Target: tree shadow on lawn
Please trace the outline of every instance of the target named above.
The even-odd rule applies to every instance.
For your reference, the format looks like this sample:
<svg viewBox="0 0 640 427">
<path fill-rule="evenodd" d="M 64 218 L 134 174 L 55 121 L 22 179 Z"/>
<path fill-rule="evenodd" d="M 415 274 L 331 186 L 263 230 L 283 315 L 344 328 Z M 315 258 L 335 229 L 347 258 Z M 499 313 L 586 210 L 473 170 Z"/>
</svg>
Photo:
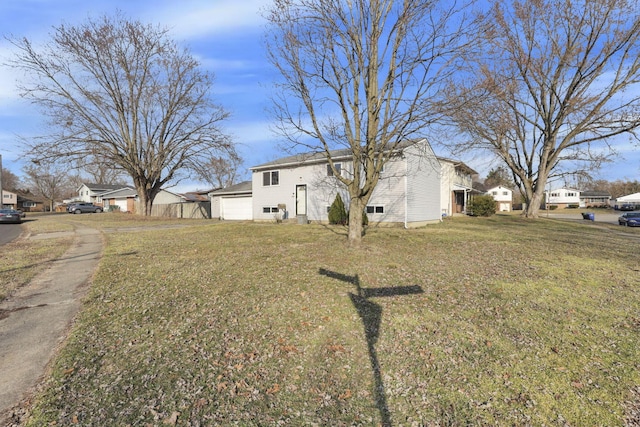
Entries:
<svg viewBox="0 0 640 427">
<path fill-rule="evenodd" d="M 319 274 L 355 285 L 357 293 L 349 293 L 350 298 L 362 321 L 366 338 L 371 366 L 374 378 L 374 393 L 376 404 L 381 416 L 383 426 L 388 427 L 392 426 L 391 415 L 388 406 L 377 353 L 375 346 L 378 340 L 382 317 L 382 307 L 369 299 L 377 297 L 389 297 L 424 293 L 423 289 L 419 285 L 376 288 L 365 288 L 361 287 L 358 275 L 350 276 L 320 268 Z"/>
</svg>

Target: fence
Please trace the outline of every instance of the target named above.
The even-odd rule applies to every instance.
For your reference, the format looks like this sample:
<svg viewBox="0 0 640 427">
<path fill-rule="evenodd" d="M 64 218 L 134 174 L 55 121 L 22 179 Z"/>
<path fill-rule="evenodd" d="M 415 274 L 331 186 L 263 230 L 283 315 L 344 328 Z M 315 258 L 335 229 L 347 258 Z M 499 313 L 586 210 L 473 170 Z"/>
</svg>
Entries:
<svg viewBox="0 0 640 427">
<path fill-rule="evenodd" d="M 190 202 L 188 203 L 156 204 L 152 205 L 151 216 L 157 217 L 176 218 L 201 219 L 211 219 L 211 202 Z M 140 203 L 136 201 L 136 212 L 144 212 L 144 206 Z"/>
</svg>

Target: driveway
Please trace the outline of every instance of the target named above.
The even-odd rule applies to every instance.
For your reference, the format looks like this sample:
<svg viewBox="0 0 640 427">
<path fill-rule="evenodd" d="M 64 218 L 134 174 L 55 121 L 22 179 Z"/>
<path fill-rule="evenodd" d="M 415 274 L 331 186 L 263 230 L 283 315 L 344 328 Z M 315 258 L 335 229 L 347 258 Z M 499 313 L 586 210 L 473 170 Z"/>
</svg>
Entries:
<svg viewBox="0 0 640 427">
<path fill-rule="evenodd" d="M 20 418 L 20 405 L 34 390 L 44 375 L 48 365 L 55 355 L 60 345 L 66 338 L 69 329 L 75 316 L 81 308 L 81 302 L 99 262 L 103 246 L 102 236 L 98 230 L 87 228 L 76 228 L 75 233 L 75 241 L 72 247 L 48 269 L 38 275 L 26 286 L 16 291 L 11 297 L 0 303 L 0 398 L 0 425 L 10 425 Z"/>
<path fill-rule="evenodd" d="M 22 232 L 22 228 L 20 224 L 0 224 L 0 246 L 10 242 L 17 238 Z"/>
</svg>

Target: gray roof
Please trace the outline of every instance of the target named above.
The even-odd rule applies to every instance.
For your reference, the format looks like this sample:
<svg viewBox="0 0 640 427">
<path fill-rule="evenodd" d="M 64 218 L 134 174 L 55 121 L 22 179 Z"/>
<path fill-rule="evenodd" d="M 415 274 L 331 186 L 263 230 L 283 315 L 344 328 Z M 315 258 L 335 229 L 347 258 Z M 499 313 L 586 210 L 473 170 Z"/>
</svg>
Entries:
<svg viewBox="0 0 640 427">
<path fill-rule="evenodd" d="M 129 186 L 121 184 L 107 184 L 87 183 L 82 183 L 91 190 L 96 192 L 107 191 L 115 190 L 120 189 L 125 187 L 129 187 Z"/>
<path fill-rule="evenodd" d="M 103 198 L 111 198 L 132 197 L 136 197 L 138 192 L 134 189 L 129 187 L 124 187 L 120 186 L 119 188 L 114 190 L 105 192 L 99 195 Z"/>
<path fill-rule="evenodd" d="M 213 191 L 209 194 L 212 196 L 224 195 L 237 194 L 252 194 L 252 181 L 244 181 L 219 190 Z"/>
<path fill-rule="evenodd" d="M 580 197 L 611 197 L 610 193 L 605 191 L 581 191 L 580 193 Z"/>
</svg>

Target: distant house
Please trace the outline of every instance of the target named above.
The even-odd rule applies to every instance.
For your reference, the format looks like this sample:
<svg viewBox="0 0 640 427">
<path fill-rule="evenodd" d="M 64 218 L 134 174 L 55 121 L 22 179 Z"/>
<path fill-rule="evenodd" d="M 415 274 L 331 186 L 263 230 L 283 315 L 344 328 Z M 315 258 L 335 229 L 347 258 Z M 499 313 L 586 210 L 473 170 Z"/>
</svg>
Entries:
<svg viewBox="0 0 640 427">
<path fill-rule="evenodd" d="M 640 207 L 640 193 L 635 193 L 630 195 L 622 196 L 617 198 L 613 201 L 613 205 L 615 209 L 619 209 L 623 205 L 634 205 L 635 209 Z"/>
<path fill-rule="evenodd" d="M 17 194 L 6 190 L 2 190 L 2 199 L 0 202 L 0 208 L 11 209 L 17 209 L 18 202 L 17 199 Z"/>
<path fill-rule="evenodd" d="M 116 184 L 118 185 L 105 184 L 87 183 L 83 183 L 78 189 L 78 197 L 73 201 L 78 201 L 92 203 L 103 206 L 103 204 L 101 196 L 102 194 L 110 191 L 119 190 L 123 188 L 132 188 L 126 185 Z"/>
<path fill-rule="evenodd" d="M 28 192 L 16 192 L 17 204 L 17 208 L 25 212 L 44 212 L 49 211 L 50 207 L 48 201 L 42 197 L 32 194 Z"/>
<path fill-rule="evenodd" d="M 253 220 L 252 191 L 252 181 L 245 181 L 219 190 L 213 191 L 208 194 L 211 200 L 211 217 L 224 220 Z"/>
<path fill-rule="evenodd" d="M 118 189 L 104 192 L 99 195 L 105 211 L 112 211 L 114 210 L 122 212 L 134 213 L 136 210 L 136 203 L 138 200 L 137 192 L 135 189 L 128 187 Z"/>
<path fill-rule="evenodd" d="M 513 191 L 506 187 L 501 186 L 497 186 L 487 190 L 486 194 L 492 196 L 496 203 L 496 210 L 500 212 L 508 212 L 512 211 L 513 207 Z"/>
<path fill-rule="evenodd" d="M 457 194 L 461 193 L 460 204 L 464 205 L 466 188 L 457 174 L 467 170 L 454 161 L 439 161 L 428 142 L 424 139 L 414 144 L 407 144 L 398 148 L 384 166 L 378 183 L 371 196 L 365 209 L 370 223 L 402 224 L 406 227 L 413 227 L 440 221 L 443 213 L 442 200 L 458 202 Z M 308 221 L 327 222 L 329 209 L 339 192 L 345 204 L 349 209 L 349 198 L 345 188 L 335 177 L 324 153 L 307 153 L 283 158 L 251 168 L 252 174 L 252 199 L 253 219 L 267 221 L 279 217 L 296 218 L 301 224 Z M 350 150 L 336 150 L 331 154 L 335 167 L 342 176 L 353 176 L 354 166 Z M 469 175 L 468 189 L 472 188 Z M 446 196 L 440 195 L 444 188 Z M 444 184 L 442 177 L 446 176 Z"/>
<path fill-rule="evenodd" d="M 580 202 L 580 207 L 602 207 L 609 206 L 611 198 L 611 196 L 608 192 L 596 191 L 581 191 L 579 196 Z"/>
<path fill-rule="evenodd" d="M 580 203 L 580 191 L 575 189 L 567 188 L 561 188 L 553 190 L 546 193 L 546 205 L 547 209 L 554 207 L 560 208 L 579 207 Z"/>
</svg>

